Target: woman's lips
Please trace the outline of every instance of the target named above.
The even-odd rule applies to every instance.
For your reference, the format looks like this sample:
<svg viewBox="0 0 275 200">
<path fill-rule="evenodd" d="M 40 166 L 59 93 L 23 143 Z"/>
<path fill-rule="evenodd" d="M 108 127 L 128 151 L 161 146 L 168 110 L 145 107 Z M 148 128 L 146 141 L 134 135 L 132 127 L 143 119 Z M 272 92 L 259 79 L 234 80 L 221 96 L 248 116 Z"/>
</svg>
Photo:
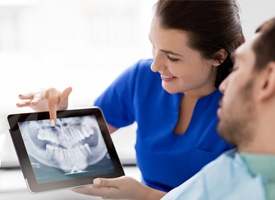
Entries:
<svg viewBox="0 0 275 200">
<path fill-rule="evenodd" d="M 161 75 L 161 79 L 166 82 L 169 82 L 175 79 L 176 77 L 175 76 L 171 76 Z"/>
</svg>

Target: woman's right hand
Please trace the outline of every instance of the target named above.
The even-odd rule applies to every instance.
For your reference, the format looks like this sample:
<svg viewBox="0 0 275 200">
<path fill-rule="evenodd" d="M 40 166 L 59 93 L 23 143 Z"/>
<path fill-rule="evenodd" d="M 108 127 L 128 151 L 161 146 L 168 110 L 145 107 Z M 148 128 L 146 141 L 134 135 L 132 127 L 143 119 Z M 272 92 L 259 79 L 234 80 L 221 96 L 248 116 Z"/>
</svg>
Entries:
<svg viewBox="0 0 275 200">
<path fill-rule="evenodd" d="M 67 109 L 68 105 L 68 99 L 72 89 L 73 88 L 69 87 L 67 88 L 61 92 L 54 88 L 44 89 L 39 90 L 41 91 L 36 92 L 32 92 L 24 94 L 20 94 L 19 97 L 22 101 L 16 104 L 17 107 L 25 107 L 29 106 L 30 107 L 36 111 L 49 111 L 50 118 L 52 126 L 53 125 L 54 125 L 56 121 L 56 111 L 59 110 L 63 110 Z"/>
</svg>

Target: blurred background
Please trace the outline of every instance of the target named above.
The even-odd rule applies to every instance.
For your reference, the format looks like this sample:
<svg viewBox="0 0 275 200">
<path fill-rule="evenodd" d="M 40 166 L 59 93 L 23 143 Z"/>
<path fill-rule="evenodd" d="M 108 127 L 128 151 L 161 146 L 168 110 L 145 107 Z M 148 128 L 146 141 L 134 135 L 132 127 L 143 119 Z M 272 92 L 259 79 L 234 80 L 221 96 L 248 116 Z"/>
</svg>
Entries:
<svg viewBox="0 0 275 200">
<path fill-rule="evenodd" d="M 18 94 L 38 90 L 42 88 L 55 87 L 60 90 L 70 86 L 74 87 L 70 99 L 70 108 L 88 107 L 92 105 L 95 98 L 126 68 L 142 58 L 151 58 L 151 45 L 148 39 L 149 28 L 152 15 L 152 9 L 156 0 L 0 0 L 0 89 L 1 93 L 0 102 L 0 134 L 8 131 L 6 117 L 8 113 L 31 111 L 29 108 L 19 109 L 14 104 L 19 101 Z M 239 0 L 243 28 L 246 38 L 251 37 L 257 26 L 265 20 L 274 16 L 275 0 Z M 125 152 L 129 152 L 134 155 L 133 147 L 135 126 L 134 125 L 123 131 L 123 136 L 113 136 L 121 156 Z"/>
</svg>

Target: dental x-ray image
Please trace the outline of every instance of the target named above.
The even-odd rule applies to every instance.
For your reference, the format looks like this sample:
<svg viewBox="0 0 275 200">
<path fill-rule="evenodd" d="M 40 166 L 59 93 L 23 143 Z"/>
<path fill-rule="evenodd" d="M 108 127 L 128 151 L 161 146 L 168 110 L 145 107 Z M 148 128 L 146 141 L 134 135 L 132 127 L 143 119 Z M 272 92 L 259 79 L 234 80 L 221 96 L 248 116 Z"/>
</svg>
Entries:
<svg viewBox="0 0 275 200">
<path fill-rule="evenodd" d="M 37 183 L 47 183 L 55 181 L 65 180 L 77 177 L 81 177 L 89 175 L 94 176 L 98 174 L 111 172 L 115 171 L 104 141 L 101 134 L 100 129 L 95 116 L 78 116 L 76 117 L 58 118 L 55 126 L 50 126 L 50 120 L 46 119 L 35 121 L 27 121 L 19 122 L 18 124 L 36 179 Z"/>
</svg>

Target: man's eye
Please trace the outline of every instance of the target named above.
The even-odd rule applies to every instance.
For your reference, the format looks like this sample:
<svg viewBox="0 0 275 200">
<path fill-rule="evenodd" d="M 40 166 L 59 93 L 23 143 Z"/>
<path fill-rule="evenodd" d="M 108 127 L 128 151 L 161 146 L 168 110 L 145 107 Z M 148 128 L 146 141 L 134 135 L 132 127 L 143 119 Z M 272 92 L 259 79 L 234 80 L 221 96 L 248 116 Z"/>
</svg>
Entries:
<svg viewBox="0 0 275 200">
<path fill-rule="evenodd" d="M 175 62 L 179 60 L 180 59 L 173 58 L 168 55 L 167 56 L 167 60 L 168 58 L 171 62 Z"/>
</svg>

